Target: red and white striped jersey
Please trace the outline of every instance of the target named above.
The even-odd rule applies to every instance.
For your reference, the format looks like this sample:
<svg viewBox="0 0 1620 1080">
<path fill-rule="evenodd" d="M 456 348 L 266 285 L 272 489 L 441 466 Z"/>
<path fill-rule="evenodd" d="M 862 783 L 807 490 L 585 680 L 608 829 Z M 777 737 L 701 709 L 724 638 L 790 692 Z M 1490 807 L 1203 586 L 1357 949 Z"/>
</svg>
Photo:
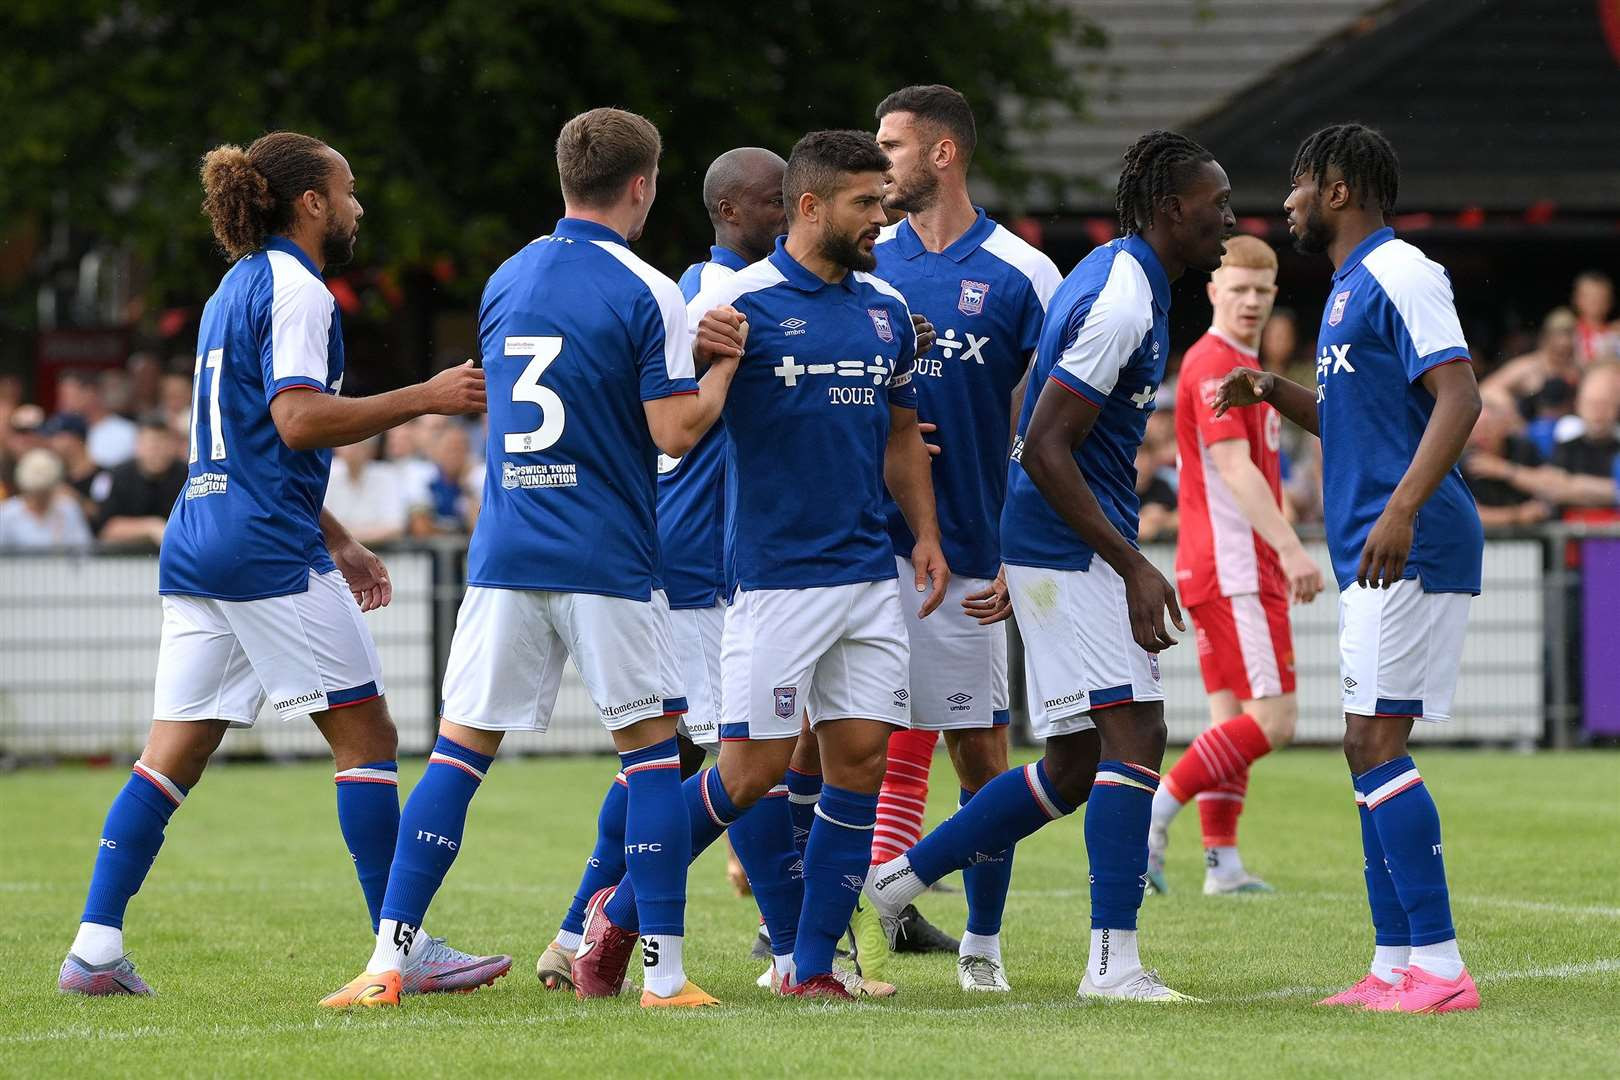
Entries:
<svg viewBox="0 0 1620 1080">
<path fill-rule="evenodd" d="M 1208 448 L 1221 440 L 1242 439 L 1280 506 L 1280 415 L 1269 405 L 1233 409 L 1217 419 L 1212 410 L 1216 392 L 1227 373 L 1239 365 L 1258 369 L 1258 354 L 1211 329 L 1186 352 L 1176 387 L 1176 424 L 1180 481 L 1178 494 L 1179 528 L 1176 564 L 1177 582 L 1184 607 L 1248 593 L 1287 593 L 1286 579 L 1275 551 L 1256 533 L 1217 470 Z"/>
</svg>

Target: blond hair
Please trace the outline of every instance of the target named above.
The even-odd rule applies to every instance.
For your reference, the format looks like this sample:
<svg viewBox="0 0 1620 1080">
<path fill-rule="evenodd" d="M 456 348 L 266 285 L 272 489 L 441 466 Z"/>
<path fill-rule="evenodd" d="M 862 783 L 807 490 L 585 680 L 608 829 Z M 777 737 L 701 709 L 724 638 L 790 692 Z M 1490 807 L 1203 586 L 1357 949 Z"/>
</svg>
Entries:
<svg viewBox="0 0 1620 1080">
<path fill-rule="evenodd" d="M 1268 243 L 1253 235 L 1239 234 L 1226 240 L 1226 250 L 1221 262 L 1221 268 L 1238 268 L 1277 271 L 1279 264 L 1275 251 Z"/>
</svg>

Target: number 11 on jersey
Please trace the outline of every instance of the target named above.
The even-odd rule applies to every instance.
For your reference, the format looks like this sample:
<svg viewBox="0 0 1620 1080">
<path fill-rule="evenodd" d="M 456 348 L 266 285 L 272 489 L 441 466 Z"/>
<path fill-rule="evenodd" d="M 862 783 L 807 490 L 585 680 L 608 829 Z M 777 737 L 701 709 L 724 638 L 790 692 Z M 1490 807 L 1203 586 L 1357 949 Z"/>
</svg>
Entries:
<svg viewBox="0 0 1620 1080">
<path fill-rule="evenodd" d="M 561 397 L 550 388 L 540 385 L 540 381 L 547 369 L 559 356 L 564 343 L 561 336 L 513 337 L 504 338 L 504 354 L 510 357 L 526 356 L 531 358 L 513 385 L 511 396 L 513 402 L 526 402 L 537 406 L 541 412 L 540 426 L 525 432 L 509 432 L 504 435 L 504 448 L 507 453 L 527 453 L 544 451 L 560 440 L 565 424 L 565 408 Z"/>
</svg>

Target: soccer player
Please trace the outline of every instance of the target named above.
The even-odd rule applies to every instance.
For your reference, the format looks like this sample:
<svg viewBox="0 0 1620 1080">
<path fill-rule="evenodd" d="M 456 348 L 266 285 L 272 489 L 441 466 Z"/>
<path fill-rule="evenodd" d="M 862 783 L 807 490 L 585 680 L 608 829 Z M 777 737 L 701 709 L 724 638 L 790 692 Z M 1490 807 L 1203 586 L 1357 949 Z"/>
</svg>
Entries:
<svg viewBox="0 0 1620 1080">
<path fill-rule="evenodd" d="M 682 672 L 689 707 L 679 725 L 696 746 L 719 751 L 720 645 L 727 596 L 725 430 L 719 421 L 681 458 L 660 455 L 658 479 L 658 527 L 676 658 Z M 712 163 L 704 179 L 704 202 L 715 231 L 710 260 L 689 266 L 679 281 L 680 290 L 688 302 L 705 286 L 715 286 L 751 263 L 767 257 L 785 226 L 782 193 L 783 160 L 774 151 L 746 146 L 725 152 Z M 618 882 L 624 875 L 626 777 L 621 772 L 610 786 L 598 816 L 598 837 L 576 894 L 556 936 L 537 961 L 537 976 L 548 989 L 573 988 L 571 966 L 583 935 L 585 908 L 595 893 Z"/>
<path fill-rule="evenodd" d="M 1062 279 L 1051 260 L 973 206 L 966 182 L 977 139 L 972 107 L 957 90 L 938 85 L 901 88 L 877 105 L 877 142 L 894 163 L 885 204 L 907 216 L 883 234 L 877 247 L 878 273 L 930 319 L 939 337 L 914 374 L 920 420 L 937 425 L 940 452 L 932 468 L 943 547 L 953 575 L 944 611 L 930 619 L 909 621 L 912 729 L 892 733 L 873 844 L 873 863 L 884 863 L 920 840 L 929 766 L 941 731 L 959 779 L 961 804 L 1008 768 L 1007 628 L 977 622 L 974 603 L 992 595 L 1000 569 L 999 527 L 1018 389 L 1039 341 L 1047 303 Z M 958 978 L 964 991 L 1007 991 L 999 933 L 1011 871 L 1010 847 L 963 869 L 969 920 L 958 950 Z M 880 978 L 888 949 L 902 951 L 932 930 L 909 904 L 894 918 L 882 919 L 867 905 L 857 911 L 855 922 L 862 973 Z M 913 575 L 908 557 L 915 542 L 898 509 L 890 504 L 889 525 L 901 578 Z M 902 593 L 914 609 L 917 595 Z"/>
<path fill-rule="evenodd" d="M 1474 502 L 1456 465 L 1482 405 L 1446 272 L 1385 225 L 1399 189 L 1397 156 L 1381 133 L 1355 123 L 1323 128 L 1301 144 L 1290 171 L 1292 189 L 1283 205 L 1298 249 L 1328 255 L 1336 269 L 1319 331 L 1316 390 L 1246 367 L 1229 373 L 1216 395 L 1215 414 L 1264 402 L 1322 440 L 1326 532 L 1340 594 L 1340 660 L 1346 728 L 1343 744 L 1359 811 L 1375 946 L 1370 972 L 1353 986 L 1319 1003 L 1412 1013 L 1478 1009 L 1481 998 L 1461 959 L 1450 911 L 1438 812 L 1407 747 L 1414 719 L 1448 721 L 1459 668 L 1470 598 L 1481 590 L 1483 533 Z"/>
<path fill-rule="evenodd" d="M 408 962 L 421 919 L 459 851 L 469 804 L 486 775 L 506 730 L 545 730 L 570 655 L 618 749 L 625 781 L 624 844 L 627 875 L 636 882 L 647 965 L 643 1007 L 715 1005 L 715 1000 L 685 978 L 682 953 L 689 832 L 682 798 L 675 718 L 686 709 L 674 657 L 655 521 L 657 451 L 677 457 L 689 451 L 717 417 L 736 364 L 722 358 L 697 382 L 680 289 L 629 251 L 655 199 L 660 137 L 647 119 L 616 109 L 594 109 L 570 119 L 557 138 L 557 159 L 566 213 L 551 233 L 527 245 L 495 271 L 486 287 L 480 314 L 481 349 L 492 392 L 484 503 L 469 548 L 468 582 L 447 664 L 439 738 L 425 774 L 406 804 L 375 949 L 364 973 L 322 1002 L 331 1007 L 398 1004 L 399 971 Z"/>
<path fill-rule="evenodd" d="M 1212 406 L 1221 381 L 1234 367 L 1257 368 L 1260 336 L 1276 297 L 1277 257 L 1269 245 L 1254 236 L 1238 236 L 1228 240 L 1226 254 L 1207 286 L 1213 312 L 1211 329 L 1186 352 L 1177 383 L 1175 417 L 1178 447 L 1180 524 L 1176 564 L 1181 601 L 1193 623 L 1205 686 L 1210 696 L 1211 725 L 1167 773 L 1154 796 L 1148 870 L 1150 888 L 1165 893 L 1164 864 L 1170 822 L 1185 803 L 1196 795 L 1204 840 L 1206 896 L 1271 891 L 1270 886 L 1245 870 L 1236 843 L 1251 762 L 1292 740 L 1297 715 L 1289 601 L 1308 603 L 1324 588 L 1322 574 L 1282 515 L 1279 455 L 1281 417 L 1267 406 L 1215 418 Z"/>
<path fill-rule="evenodd" d="M 1167 607 L 1176 628 L 1184 630 L 1172 587 L 1136 547 L 1135 459 L 1167 360 L 1170 284 L 1188 269 L 1216 270 L 1233 223 L 1226 174 L 1202 146 L 1173 132 L 1153 131 L 1126 150 L 1115 199 L 1124 236 L 1094 250 L 1069 274 L 1050 301 L 1014 448 L 1000 530 L 1007 586 L 986 599 L 987 618 L 1002 614 L 1009 600 L 1023 639 L 1033 731 L 1047 742 L 1042 761 L 1000 774 L 909 852 L 871 870 L 865 893 L 884 913 L 894 913 L 942 875 L 999 852 L 1087 800 L 1085 834 L 1091 873 L 1091 948 L 1079 996 L 1157 1002 L 1187 1000 L 1140 963 L 1137 935 L 1152 797 L 1166 740 L 1157 652 L 1176 643 L 1164 626 Z"/>
<path fill-rule="evenodd" d="M 351 258 L 362 211 L 349 165 L 339 152 L 307 135 L 275 131 L 247 147 L 217 146 L 202 161 L 203 209 L 232 265 L 205 307 L 200 326 L 192 409 L 188 479 L 167 522 L 158 561 L 164 618 L 155 683 L 154 719 L 145 747 L 106 818 L 79 932 L 60 970 L 59 988 L 89 995 L 152 994 L 125 955 L 122 930 L 126 909 L 158 854 L 168 820 L 195 786 L 228 728 L 251 728 L 267 698 L 283 721 L 309 714 L 334 753 L 339 823 L 376 928 L 398 825 L 396 734 L 384 698 L 377 653 L 361 613 L 388 604 L 392 588 L 383 564 L 322 509 L 333 447 L 358 442 L 426 413 L 454 415 L 484 410 L 484 375 L 470 365 L 447 370 L 426 383 L 367 398 L 341 398 L 344 358 L 340 315 L 321 274 Z M 407 993 L 472 989 L 506 973 L 511 958 L 469 956 L 426 937 L 402 977 Z"/>
<path fill-rule="evenodd" d="M 885 222 L 881 199 L 889 158 L 863 132 L 825 131 L 808 134 L 794 146 L 783 181 L 789 229 L 770 256 L 695 298 L 688 311 L 732 319 L 746 327 L 745 349 L 725 412 L 729 470 L 735 478 L 735 550 L 738 591 L 727 613 L 722 648 L 722 746 L 719 763 L 688 782 L 695 851 L 728 827 L 769 929 L 776 989 L 788 995 L 841 998 L 855 996 L 831 967 L 836 943 L 846 930 L 868 861 L 889 729 L 909 722 L 908 641 L 893 552 L 882 515 L 886 484 L 915 534 L 913 587 L 929 594 L 919 613 L 927 616 L 943 599 L 950 575 L 939 544 L 926 448 L 918 430 L 911 376 L 916 346 L 910 311 L 898 291 L 869 272 L 876 264 L 872 249 Z M 806 708 L 818 744 L 824 779 L 798 878 L 788 800 L 762 797 L 785 779 Z M 574 971 L 576 985 L 614 986 L 628 961 L 622 889 L 596 903 Z"/>
</svg>

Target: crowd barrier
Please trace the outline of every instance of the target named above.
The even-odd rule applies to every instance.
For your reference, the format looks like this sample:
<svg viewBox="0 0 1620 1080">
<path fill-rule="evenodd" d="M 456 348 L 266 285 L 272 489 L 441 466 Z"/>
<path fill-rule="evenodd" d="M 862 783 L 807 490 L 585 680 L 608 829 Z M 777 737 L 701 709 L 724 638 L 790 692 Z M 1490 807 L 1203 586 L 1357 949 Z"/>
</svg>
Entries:
<svg viewBox="0 0 1620 1080">
<path fill-rule="evenodd" d="M 0 758 L 15 760 L 131 755 L 139 751 L 148 727 L 161 616 L 155 555 L 0 554 Z M 1474 601 L 1452 722 L 1416 725 L 1423 741 L 1566 745 L 1575 738 L 1583 687 L 1575 657 L 1580 644 L 1579 576 L 1566 553 L 1575 531 L 1554 527 L 1486 544 L 1483 594 Z M 396 590 L 390 607 L 367 615 L 381 655 L 388 700 L 404 753 L 423 753 L 432 745 L 440 678 L 464 585 L 465 544 L 454 541 L 383 552 Z M 1331 591 L 1293 610 L 1301 742 L 1334 743 L 1343 731 L 1338 684 L 1336 598 Z M 507 739 L 507 753 L 605 752 L 612 747 L 578 678 L 569 668 L 548 733 L 516 733 Z M 1171 742 L 1188 742 L 1209 720 L 1191 632 L 1161 657 Z M 266 713 L 253 728 L 229 733 L 223 753 L 270 758 L 324 753 L 323 739 L 307 720 L 283 722 Z M 1015 634 L 1012 653 L 1015 732 L 1024 731 L 1021 663 Z M 1147 554 L 1170 576 L 1173 549 L 1149 544 Z M 1310 551 L 1324 569 L 1330 567 L 1325 549 L 1313 544 Z M 933 618 L 959 617 L 943 608 Z M 1586 611 L 1588 627 L 1601 611 Z"/>
</svg>

